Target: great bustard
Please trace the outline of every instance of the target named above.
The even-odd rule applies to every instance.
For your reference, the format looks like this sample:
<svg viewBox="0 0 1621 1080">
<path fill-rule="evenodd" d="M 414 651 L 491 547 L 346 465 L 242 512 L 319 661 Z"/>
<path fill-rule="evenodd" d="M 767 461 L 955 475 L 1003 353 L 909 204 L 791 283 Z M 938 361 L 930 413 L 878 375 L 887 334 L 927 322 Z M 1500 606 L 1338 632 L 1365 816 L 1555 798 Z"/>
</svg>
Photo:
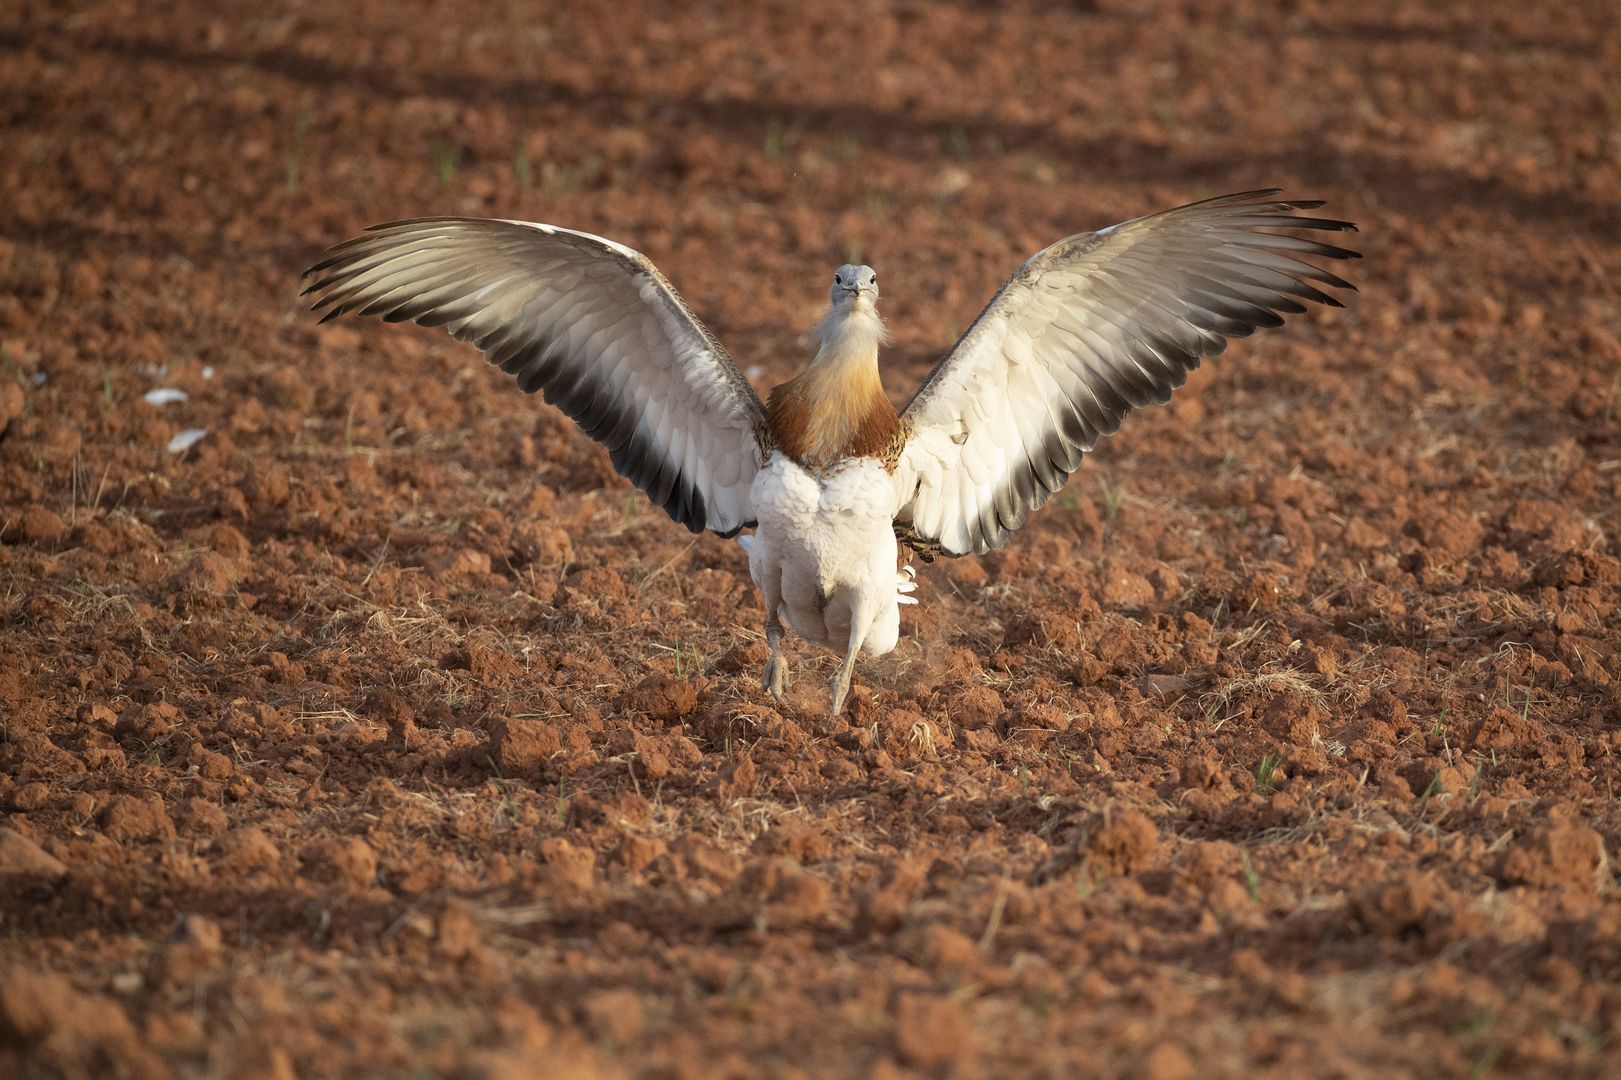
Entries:
<svg viewBox="0 0 1621 1080">
<path fill-rule="evenodd" d="M 929 555 L 960 556 L 998 547 L 1062 486 L 1087 452 L 1134 408 L 1166 401 L 1202 358 L 1312 302 L 1341 306 L 1324 288 L 1354 287 L 1301 256 L 1350 259 L 1358 253 L 1279 230 L 1355 231 L 1351 223 L 1298 215 L 1322 202 L 1276 200 L 1276 189 L 1221 196 L 1061 240 L 1020 265 L 899 414 L 882 390 L 877 359 L 886 332 L 878 312 L 878 277 L 868 265 L 842 265 L 834 274 L 829 311 L 813 332 L 818 351 L 803 370 L 761 400 L 731 358 L 646 257 L 614 241 L 550 225 L 493 219 L 431 218 L 384 224 L 337 246 L 305 275 L 327 320 L 348 311 L 445 328 L 563 411 L 606 448 L 616 469 L 682 525 L 731 537 L 746 527 L 750 574 L 763 593 L 769 651 L 763 682 L 779 699 L 786 688 L 783 621 L 804 638 L 844 653 L 833 686 L 833 710 L 843 709 L 857 653 L 883 654 L 895 646 L 911 574 L 897 571 L 899 544 Z"/>
</svg>

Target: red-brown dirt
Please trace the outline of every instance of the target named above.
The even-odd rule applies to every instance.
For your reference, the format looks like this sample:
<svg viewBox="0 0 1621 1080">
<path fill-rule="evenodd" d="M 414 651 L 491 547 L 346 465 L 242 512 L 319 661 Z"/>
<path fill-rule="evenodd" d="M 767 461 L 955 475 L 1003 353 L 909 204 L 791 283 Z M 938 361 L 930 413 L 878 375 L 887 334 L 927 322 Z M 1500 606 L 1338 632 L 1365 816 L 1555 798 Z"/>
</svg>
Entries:
<svg viewBox="0 0 1621 1080">
<path fill-rule="evenodd" d="M 144 4 L 14 0 L 0 8 L 0 1066 L 3 1076 L 895 1076 L 1614 1075 L 1621 1066 L 1621 809 L 1621 545 L 1621 44 L 1613 4 L 1240 2 L 686 5 L 427 2 Z M 1171 406 L 1136 416 L 1000 554 L 926 567 L 897 652 L 861 666 L 851 714 L 824 716 L 832 658 L 797 647 L 791 702 L 777 709 L 759 688 L 762 611 L 736 544 L 679 531 L 613 475 L 604 453 L 442 334 L 345 322 L 318 329 L 296 297 L 298 270 L 369 222 L 440 212 L 535 218 L 619 238 L 661 265 L 764 389 L 796 369 L 832 267 L 854 256 L 884 273 L 889 392 L 900 401 L 1016 263 L 1054 238 L 1206 195 L 1274 184 L 1362 224 L 1359 296 L 1238 345 L 1200 371 Z M 152 388 L 184 389 L 186 402 L 147 404 Z"/>
</svg>

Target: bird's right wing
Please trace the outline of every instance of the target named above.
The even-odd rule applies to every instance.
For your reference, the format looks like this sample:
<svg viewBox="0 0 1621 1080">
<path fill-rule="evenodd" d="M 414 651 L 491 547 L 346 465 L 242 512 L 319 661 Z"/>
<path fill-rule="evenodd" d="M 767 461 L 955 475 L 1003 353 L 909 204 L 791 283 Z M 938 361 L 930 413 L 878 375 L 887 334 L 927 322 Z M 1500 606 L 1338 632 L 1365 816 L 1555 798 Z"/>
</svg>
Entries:
<svg viewBox="0 0 1621 1080">
<path fill-rule="evenodd" d="M 1214 198 L 1059 241 L 1028 260 L 1000 290 L 953 349 L 936 365 L 903 414 L 910 436 L 895 468 L 898 534 L 917 550 L 959 555 L 996 548 L 1061 486 L 1103 435 L 1113 433 L 1130 410 L 1152 403 L 1164 403 L 1204 357 L 1222 353 L 1229 339 L 1283 323 L 1283 314 L 1305 312 L 1304 300 L 1340 307 L 1340 302 L 1317 286 L 1352 288 L 1349 283 L 1301 257 L 1357 258 L 1357 253 L 1275 229 L 1354 231 L 1350 223 L 1297 215 L 1322 203 L 1275 200 L 1276 191 L 1256 191 Z"/>
<path fill-rule="evenodd" d="M 708 528 L 726 537 L 755 522 L 749 491 L 762 462 L 763 404 L 731 358 L 645 255 L 600 237 L 542 224 L 474 218 L 432 218 L 383 224 L 330 249 L 328 257 L 305 272 L 317 309 L 329 308 L 323 321 L 348 312 L 447 328 L 458 340 L 471 341 L 530 394 L 537 390 L 607 448 L 616 469 L 677 521 L 696 533 Z"/>
</svg>

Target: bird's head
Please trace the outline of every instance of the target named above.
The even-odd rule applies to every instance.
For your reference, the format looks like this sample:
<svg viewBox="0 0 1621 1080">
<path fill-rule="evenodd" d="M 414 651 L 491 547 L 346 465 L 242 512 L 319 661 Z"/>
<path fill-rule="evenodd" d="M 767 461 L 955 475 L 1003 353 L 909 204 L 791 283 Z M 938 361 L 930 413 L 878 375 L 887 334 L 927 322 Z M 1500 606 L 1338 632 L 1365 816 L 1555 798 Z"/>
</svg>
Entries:
<svg viewBox="0 0 1621 1080">
<path fill-rule="evenodd" d="M 830 309 L 812 333 L 812 338 L 818 345 L 818 358 L 822 360 L 856 357 L 875 361 L 877 346 L 887 341 L 888 336 L 876 307 L 879 296 L 876 273 L 867 265 L 845 264 L 836 270 L 830 294 Z"/>
<path fill-rule="evenodd" d="M 853 305 L 860 309 L 872 310 L 879 297 L 876 272 L 867 265 L 845 264 L 835 272 L 830 298 L 833 308 L 837 310 L 846 305 Z"/>
</svg>

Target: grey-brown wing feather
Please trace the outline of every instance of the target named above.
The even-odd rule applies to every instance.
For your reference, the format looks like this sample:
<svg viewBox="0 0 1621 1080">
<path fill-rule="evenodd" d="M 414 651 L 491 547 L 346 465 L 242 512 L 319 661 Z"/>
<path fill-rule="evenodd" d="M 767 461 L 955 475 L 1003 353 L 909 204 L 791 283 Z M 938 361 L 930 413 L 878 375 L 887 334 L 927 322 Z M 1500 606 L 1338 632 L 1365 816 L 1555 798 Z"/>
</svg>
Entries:
<svg viewBox="0 0 1621 1080">
<path fill-rule="evenodd" d="M 671 516 L 696 533 L 706 528 L 727 536 L 755 522 L 748 492 L 762 461 L 763 404 L 735 363 L 648 259 L 629 248 L 593 235 L 541 224 L 491 219 L 435 218 L 389 223 L 339 245 L 305 274 L 325 321 L 347 312 L 446 328 L 455 338 L 471 342 L 529 393 L 539 392 L 609 450 L 614 467 Z"/>
<path fill-rule="evenodd" d="M 908 542 L 956 556 L 996 548 L 1063 484 L 1101 437 L 1114 432 L 1129 411 L 1167 400 L 1205 356 L 1221 354 L 1229 341 L 1307 310 L 1306 302 L 1342 306 L 1326 289 L 1354 289 L 1348 282 L 1302 257 L 1360 258 L 1356 252 L 1274 229 L 1355 231 L 1351 223 L 1299 215 L 1322 202 L 1274 200 L 1275 189 L 1222 196 L 1062 240 L 1033 256 L 1007 281 L 952 350 L 937 363 L 903 414 L 911 436 L 896 468 L 897 527 Z"/>
</svg>

